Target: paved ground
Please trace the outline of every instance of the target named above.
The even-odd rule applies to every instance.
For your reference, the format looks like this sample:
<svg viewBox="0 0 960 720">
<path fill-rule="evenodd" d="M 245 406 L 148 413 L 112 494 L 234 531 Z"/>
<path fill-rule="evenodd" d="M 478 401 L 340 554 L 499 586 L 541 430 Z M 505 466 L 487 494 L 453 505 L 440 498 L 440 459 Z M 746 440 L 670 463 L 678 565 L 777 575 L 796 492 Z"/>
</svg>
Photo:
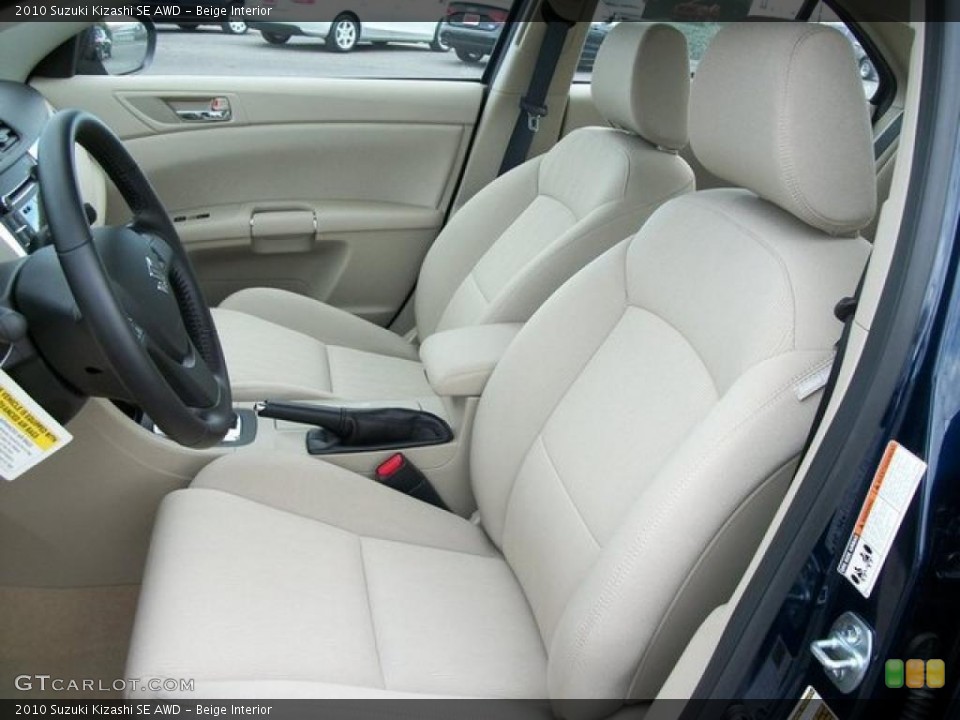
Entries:
<svg viewBox="0 0 960 720">
<path fill-rule="evenodd" d="M 243 35 L 228 35 L 215 26 L 203 26 L 194 31 L 182 31 L 172 26 L 159 26 L 156 56 L 147 74 L 206 75 L 348 77 L 401 77 L 412 78 L 475 79 L 482 75 L 485 64 L 469 65 L 459 60 L 453 52 L 441 53 L 433 52 L 425 45 L 389 45 L 384 47 L 360 46 L 347 55 L 326 51 L 320 39 L 293 37 L 287 44 L 279 46 L 269 45 L 256 30 Z"/>
</svg>

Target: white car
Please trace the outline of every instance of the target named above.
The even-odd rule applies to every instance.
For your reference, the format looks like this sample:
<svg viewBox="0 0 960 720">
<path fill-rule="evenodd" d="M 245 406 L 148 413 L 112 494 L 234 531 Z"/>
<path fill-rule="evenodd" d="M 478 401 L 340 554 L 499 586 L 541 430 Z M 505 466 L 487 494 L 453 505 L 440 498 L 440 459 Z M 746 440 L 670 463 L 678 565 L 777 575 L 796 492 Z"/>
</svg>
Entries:
<svg viewBox="0 0 960 720">
<path fill-rule="evenodd" d="M 442 7 L 437 3 L 438 20 L 422 21 L 389 22 L 366 20 L 363 3 L 344 2 L 345 7 L 340 11 L 328 13 L 334 19 L 329 22 L 317 22 L 303 21 L 304 6 L 291 0 L 273 0 L 268 3 L 271 9 L 270 20 L 250 22 L 248 26 L 259 31 L 267 42 L 278 45 L 288 42 L 291 37 L 297 35 L 324 39 L 326 49 L 341 53 L 351 52 L 359 43 L 371 43 L 377 45 L 391 43 L 425 43 L 436 52 L 446 52 L 449 48 L 440 38 Z M 373 12 L 376 6 L 369 8 L 372 16 L 383 17 L 382 13 Z"/>
</svg>

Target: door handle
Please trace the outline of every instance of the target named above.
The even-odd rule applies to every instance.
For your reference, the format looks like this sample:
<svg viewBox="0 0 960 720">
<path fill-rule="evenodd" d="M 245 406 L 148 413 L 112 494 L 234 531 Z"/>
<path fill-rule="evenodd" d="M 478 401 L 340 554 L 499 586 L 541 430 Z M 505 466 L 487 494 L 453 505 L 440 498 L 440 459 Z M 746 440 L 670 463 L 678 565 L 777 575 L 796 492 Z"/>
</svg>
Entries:
<svg viewBox="0 0 960 720">
<path fill-rule="evenodd" d="M 185 110 L 176 110 L 177 115 L 182 121 L 193 122 L 224 122 L 230 120 L 231 114 L 229 110 L 219 111 L 197 110 Z"/>
<path fill-rule="evenodd" d="M 232 111 L 229 100 L 225 97 L 220 96 L 212 98 L 208 101 L 192 102 L 186 107 L 173 108 L 180 121 L 204 123 L 226 122 L 232 119 Z"/>
</svg>

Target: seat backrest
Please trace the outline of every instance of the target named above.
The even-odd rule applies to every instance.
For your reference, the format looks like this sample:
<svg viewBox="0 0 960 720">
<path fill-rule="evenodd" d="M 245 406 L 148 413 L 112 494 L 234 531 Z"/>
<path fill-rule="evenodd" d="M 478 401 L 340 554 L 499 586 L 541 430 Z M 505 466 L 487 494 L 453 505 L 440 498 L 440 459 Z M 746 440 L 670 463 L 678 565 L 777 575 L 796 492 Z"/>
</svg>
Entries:
<svg viewBox="0 0 960 720">
<path fill-rule="evenodd" d="M 477 324 L 526 321 L 548 296 L 580 268 L 634 232 L 658 206 L 670 198 L 694 189 L 693 171 L 675 152 L 686 144 L 689 73 L 686 39 L 672 26 L 624 23 L 611 30 L 596 59 L 592 83 L 596 105 L 615 128 L 584 128 L 568 135 L 548 152 L 499 177 L 467 203 L 450 221 L 426 256 L 420 275 L 415 306 L 419 338 L 423 340 L 434 332 Z"/>
<path fill-rule="evenodd" d="M 615 247 L 568 281 L 527 323 L 492 375 L 477 412 L 470 469 L 483 527 L 505 555 L 533 610 L 549 656 L 549 687 L 552 698 L 652 698 L 703 616 L 728 598 L 779 503 L 817 407 L 821 377 L 832 362 L 841 326 L 832 313 L 835 302 L 854 291 L 870 248 L 855 232 L 874 215 L 874 178 L 869 123 L 849 42 L 831 28 L 794 24 L 749 23 L 728 26 L 719 33 L 700 64 L 691 95 L 691 140 L 711 172 L 744 187 L 690 193 L 666 203 L 633 238 Z"/>
</svg>

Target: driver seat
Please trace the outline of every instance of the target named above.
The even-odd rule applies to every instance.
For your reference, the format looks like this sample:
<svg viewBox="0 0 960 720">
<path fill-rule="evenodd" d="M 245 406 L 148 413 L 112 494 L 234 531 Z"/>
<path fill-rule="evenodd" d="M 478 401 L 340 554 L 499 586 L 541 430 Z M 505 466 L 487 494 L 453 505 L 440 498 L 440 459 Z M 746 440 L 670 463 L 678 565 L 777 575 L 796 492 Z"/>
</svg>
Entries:
<svg viewBox="0 0 960 720">
<path fill-rule="evenodd" d="M 718 34 L 699 67 L 692 98 L 694 148 L 710 171 L 746 189 L 709 190 L 675 199 L 659 210 L 635 237 L 609 251 L 563 286 L 525 326 L 495 371 L 480 402 L 472 442 L 471 472 L 480 523 L 441 511 L 338 467 L 306 457 L 239 453 L 208 465 L 190 487 L 167 496 L 156 521 L 128 662 L 127 678 L 195 678 L 194 698 L 365 697 L 605 698 L 613 702 L 582 708 L 588 715 L 609 713 L 626 700 L 653 697 L 703 617 L 730 596 L 783 495 L 818 404 L 817 379 L 831 366 L 841 326 L 832 313 L 835 302 L 854 291 L 870 248 L 858 233 L 876 209 L 869 120 L 850 44 L 834 30 L 819 25 L 750 23 L 729 25 Z"/>
<path fill-rule="evenodd" d="M 694 173 L 677 152 L 687 144 L 689 62 L 684 35 L 669 25 L 626 23 L 611 30 L 596 59 L 591 89 L 595 104 L 608 122 L 617 127 L 580 128 L 560 141 L 550 151 L 501 176 L 473 197 L 449 222 L 426 255 L 419 275 L 415 308 L 417 332 L 421 342 L 435 333 L 483 324 L 524 322 L 561 284 L 596 257 L 634 233 L 657 207 L 671 198 L 694 189 Z M 414 344 L 388 330 L 315 299 L 272 288 L 250 288 L 226 298 L 213 312 L 228 366 L 234 397 L 239 400 L 296 399 L 390 400 L 433 396 Z"/>
</svg>

